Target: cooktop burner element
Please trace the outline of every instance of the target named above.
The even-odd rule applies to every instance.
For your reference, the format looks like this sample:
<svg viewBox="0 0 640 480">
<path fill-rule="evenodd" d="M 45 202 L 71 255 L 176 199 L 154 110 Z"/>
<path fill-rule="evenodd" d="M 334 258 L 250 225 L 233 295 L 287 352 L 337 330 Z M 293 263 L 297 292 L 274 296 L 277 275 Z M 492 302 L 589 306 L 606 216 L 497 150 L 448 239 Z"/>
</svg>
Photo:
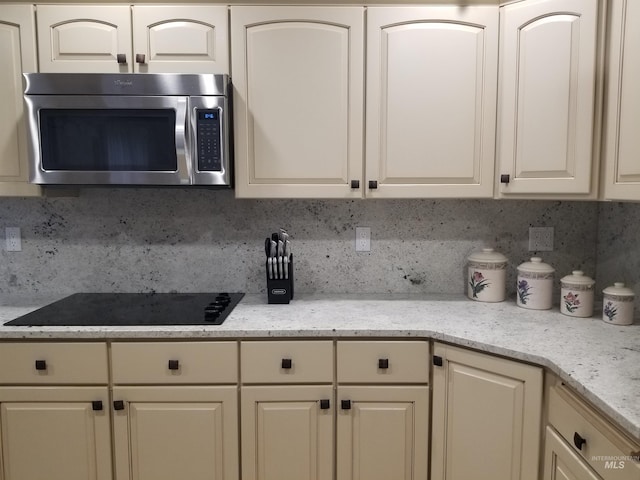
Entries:
<svg viewBox="0 0 640 480">
<path fill-rule="evenodd" d="M 243 293 L 79 293 L 65 298 L 6 323 L 7 326 L 100 326 L 207 325 L 221 325 L 227 317 L 245 294 Z"/>
</svg>

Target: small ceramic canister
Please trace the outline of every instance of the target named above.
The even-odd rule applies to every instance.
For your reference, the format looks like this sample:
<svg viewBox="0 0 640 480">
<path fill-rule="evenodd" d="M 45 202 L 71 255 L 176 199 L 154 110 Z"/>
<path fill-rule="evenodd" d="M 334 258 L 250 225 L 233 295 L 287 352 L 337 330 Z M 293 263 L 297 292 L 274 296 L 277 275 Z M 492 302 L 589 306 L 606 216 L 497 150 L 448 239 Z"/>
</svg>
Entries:
<svg viewBox="0 0 640 480">
<path fill-rule="evenodd" d="M 506 269 L 508 262 L 507 257 L 491 248 L 485 248 L 480 252 L 475 252 L 468 257 L 468 278 L 467 287 L 468 297 L 473 300 L 484 302 L 499 302 L 504 301 L 506 294 Z"/>
<path fill-rule="evenodd" d="M 631 289 L 624 286 L 624 283 L 617 282 L 612 286 L 608 287 L 603 290 L 604 297 L 603 302 L 603 314 L 602 319 L 607 323 L 617 325 L 630 325 L 633 323 L 634 297 L 634 293 Z"/>
<path fill-rule="evenodd" d="M 540 310 L 550 309 L 552 305 L 552 296 L 554 272 L 554 268 L 547 264 L 542 262 L 541 257 L 532 257 L 529 262 L 523 263 L 517 267 L 518 274 L 517 279 L 517 305 L 524 308 Z"/>
<path fill-rule="evenodd" d="M 591 317 L 593 313 L 594 293 L 594 288 L 595 280 L 585 275 L 582 271 L 577 270 L 561 279 L 561 291 L 560 312 L 566 315 L 576 317 Z"/>
</svg>

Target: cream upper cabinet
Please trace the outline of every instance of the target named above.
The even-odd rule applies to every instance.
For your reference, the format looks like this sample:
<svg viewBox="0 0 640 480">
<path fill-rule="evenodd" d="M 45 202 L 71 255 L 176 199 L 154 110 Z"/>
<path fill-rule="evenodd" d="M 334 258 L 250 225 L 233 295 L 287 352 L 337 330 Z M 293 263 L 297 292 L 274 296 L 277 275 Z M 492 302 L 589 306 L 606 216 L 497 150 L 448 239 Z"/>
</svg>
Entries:
<svg viewBox="0 0 640 480">
<path fill-rule="evenodd" d="M 499 11 L 497 6 L 449 7 L 371 7 L 367 9 L 366 180 L 366 197 L 492 197 L 494 190 L 494 173 Z"/>
<path fill-rule="evenodd" d="M 529 0 L 505 6 L 501 10 L 501 30 L 498 123 L 498 193 L 499 197 L 544 195 L 555 198 L 595 196 L 594 180 L 597 175 L 596 163 L 597 155 L 594 149 L 594 124 L 596 104 L 598 0 Z"/>
<path fill-rule="evenodd" d="M 151 73 L 229 73 L 228 12 L 227 6 L 194 5 L 180 6 L 153 6 L 135 5 L 133 9 L 133 52 L 136 72 Z M 144 54 L 144 59 L 139 56 Z"/>
<path fill-rule="evenodd" d="M 23 119 L 23 88 L 22 73 L 37 72 L 36 42 L 33 5 L 4 5 L 0 10 L 0 77 L 0 104 L 2 108 L 0 112 L 0 196 L 34 196 L 40 194 L 40 187 L 28 183 L 28 164 L 26 131 Z"/>
<path fill-rule="evenodd" d="M 640 56 L 640 2 L 625 0 L 610 1 L 609 42 L 607 49 L 608 65 L 608 78 L 606 95 L 607 101 L 604 158 L 605 163 L 604 198 L 612 200 L 640 200 L 640 135 L 638 135 L 638 124 L 640 120 Z"/>
<path fill-rule="evenodd" d="M 363 169 L 364 12 L 362 7 L 231 6 L 231 25 L 232 65 L 234 89 L 236 192 L 237 197 L 330 197 L 353 198 L 362 196 Z"/>
<path fill-rule="evenodd" d="M 541 427 L 543 373 L 541 368 L 436 343 L 434 347 L 433 370 L 431 480 L 467 480 L 472 478 L 498 480 L 538 480 Z"/>
<path fill-rule="evenodd" d="M 229 73 L 227 6 L 176 6 L 80 5 L 38 5 L 37 10 L 37 20 L 40 72 L 98 73 Z"/>
<path fill-rule="evenodd" d="M 124 73 L 132 71 L 131 46 L 131 18 L 130 7 L 126 5 L 37 5 L 37 23 L 40 72 L 49 73 L 67 72 L 72 73 Z"/>
</svg>

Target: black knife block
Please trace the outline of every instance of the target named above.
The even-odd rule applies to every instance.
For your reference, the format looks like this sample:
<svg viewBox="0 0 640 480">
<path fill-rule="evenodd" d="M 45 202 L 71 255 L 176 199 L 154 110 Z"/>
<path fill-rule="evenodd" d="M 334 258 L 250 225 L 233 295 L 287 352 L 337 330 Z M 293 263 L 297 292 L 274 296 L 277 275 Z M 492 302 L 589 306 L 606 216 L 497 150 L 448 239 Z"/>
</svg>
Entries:
<svg viewBox="0 0 640 480">
<path fill-rule="evenodd" d="M 293 261 L 293 255 L 289 254 L 288 273 L 288 279 L 283 279 L 269 278 L 269 272 L 268 261 L 265 262 L 265 267 L 267 283 L 268 304 L 289 304 L 294 295 Z"/>
</svg>

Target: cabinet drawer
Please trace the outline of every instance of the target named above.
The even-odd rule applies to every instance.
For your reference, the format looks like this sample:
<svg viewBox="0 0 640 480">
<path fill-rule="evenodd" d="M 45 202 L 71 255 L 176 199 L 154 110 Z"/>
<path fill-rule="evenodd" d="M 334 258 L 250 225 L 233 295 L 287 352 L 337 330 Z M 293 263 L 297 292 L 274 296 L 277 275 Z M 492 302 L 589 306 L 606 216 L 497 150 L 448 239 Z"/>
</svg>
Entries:
<svg viewBox="0 0 640 480">
<path fill-rule="evenodd" d="M 339 341 L 337 347 L 338 383 L 429 383 L 429 343 L 422 341 Z"/>
<path fill-rule="evenodd" d="M 329 383 L 333 381 L 333 346 L 331 341 L 255 341 L 255 342 L 241 342 L 241 377 L 243 383 Z"/>
<path fill-rule="evenodd" d="M 108 383 L 107 349 L 105 343 L 1 343 L 0 348 L 0 384 L 104 384 Z"/>
<path fill-rule="evenodd" d="M 112 343 L 112 372 L 114 384 L 188 384 L 237 383 L 237 344 L 233 342 L 158 342 L 146 343 L 140 342 L 126 343 Z"/>
<path fill-rule="evenodd" d="M 640 447 L 614 428 L 598 413 L 563 386 L 552 387 L 549 396 L 549 422 L 571 446 L 574 451 L 579 455 L 600 475 L 604 478 L 614 480 L 637 480 L 640 476 L 640 464 L 633 461 L 630 457 L 639 453 Z M 580 447 L 581 438 L 586 442 Z"/>
</svg>

